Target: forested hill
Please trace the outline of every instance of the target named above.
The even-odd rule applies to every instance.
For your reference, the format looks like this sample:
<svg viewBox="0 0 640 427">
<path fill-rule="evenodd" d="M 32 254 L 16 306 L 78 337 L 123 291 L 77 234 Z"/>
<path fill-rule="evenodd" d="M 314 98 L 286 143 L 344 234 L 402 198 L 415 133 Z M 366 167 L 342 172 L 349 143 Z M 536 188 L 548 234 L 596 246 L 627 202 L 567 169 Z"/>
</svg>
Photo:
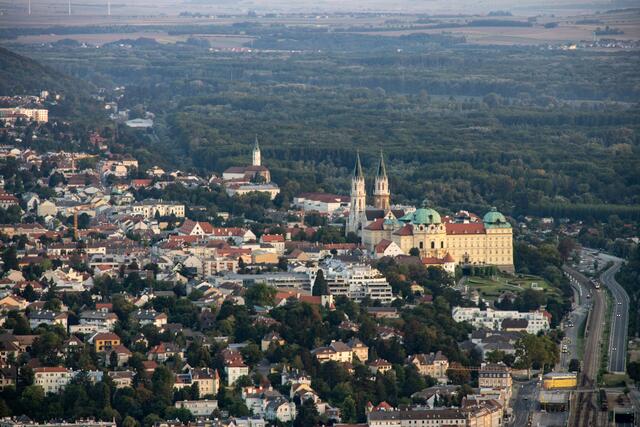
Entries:
<svg viewBox="0 0 640 427">
<path fill-rule="evenodd" d="M 36 94 L 43 90 L 79 95 L 88 94 L 89 87 L 86 83 L 64 75 L 32 59 L 22 56 L 4 48 L 0 48 L 0 95 Z"/>
</svg>

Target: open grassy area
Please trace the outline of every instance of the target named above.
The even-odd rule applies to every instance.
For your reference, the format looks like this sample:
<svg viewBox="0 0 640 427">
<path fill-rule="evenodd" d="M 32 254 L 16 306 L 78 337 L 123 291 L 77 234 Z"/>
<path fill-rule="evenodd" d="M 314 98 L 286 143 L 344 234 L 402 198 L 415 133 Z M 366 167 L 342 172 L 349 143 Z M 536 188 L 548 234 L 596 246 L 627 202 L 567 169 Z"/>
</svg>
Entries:
<svg viewBox="0 0 640 427">
<path fill-rule="evenodd" d="M 585 316 L 579 326 L 578 332 L 577 335 L 577 341 L 576 345 L 578 360 L 582 360 L 584 356 L 584 339 L 587 321 L 587 317 Z"/>
<path fill-rule="evenodd" d="M 622 387 L 626 386 L 629 379 L 626 374 L 613 374 L 607 373 L 602 376 L 602 385 L 606 387 Z"/>
<path fill-rule="evenodd" d="M 600 348 L 600 365 L 598 373 L 598 383 L 604 384 L 606 375 L 608 375 L 609 347 L 609 341 L 610 335 L 612 306 L 611 305 L 611 299 L 608 291 L 603 293 L 605 300 L 606 307 L 605 314 L 605 326 L 603 332 Z"/>
<path fill-rule="evenodd" d="M 498 276 L 486 277 L 472 276 L 468 277 L 465 283 L 469 288 L 469 290 L 478 290 L 482 298 L 489 301 L 495 301 L 504 291 L 509 291 L 517 294 L 527 289 L 537 287 L 542 292 L 554 294 L 558 294 L 558 291 L 543 279 L 537 276 L 529 275 L 520 275 L 516 276 L 508 275 L 496 275 Z"/>
</svg>

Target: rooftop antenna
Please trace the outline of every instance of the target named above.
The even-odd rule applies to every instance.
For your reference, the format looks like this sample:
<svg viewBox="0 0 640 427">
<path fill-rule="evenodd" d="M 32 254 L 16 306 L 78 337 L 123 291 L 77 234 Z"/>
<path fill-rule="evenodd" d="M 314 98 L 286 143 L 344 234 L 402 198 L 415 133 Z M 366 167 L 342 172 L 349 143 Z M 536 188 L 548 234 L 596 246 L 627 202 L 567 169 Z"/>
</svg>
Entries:
<svg viewBox="0 0 640 427">
<path fill-rule="evenodd" d="M 30 17 L 31 13 L 31 0 L 28 0 L 28 14 Z"/>
<path fill-rule="evenodd" d="M 68 3 L 68 15 L 71 16 L 71 0 L 69 0 Z"/>
<path fill-rule="evenodd" d="M 108 16 L 111 16 L 111 9 L 110 0 L 108 0 L 107 3 L 107 8 Z"/>
</svg>

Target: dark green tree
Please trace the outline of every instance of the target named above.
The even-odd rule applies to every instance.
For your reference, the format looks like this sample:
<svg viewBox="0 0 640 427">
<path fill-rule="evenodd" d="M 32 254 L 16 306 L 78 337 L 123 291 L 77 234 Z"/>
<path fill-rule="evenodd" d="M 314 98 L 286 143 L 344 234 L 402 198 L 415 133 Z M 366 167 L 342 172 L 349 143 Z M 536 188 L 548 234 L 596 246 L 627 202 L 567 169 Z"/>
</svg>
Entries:
<svg viewBox="0 0 640 427">
<path fill-rule="evenodd" d="M 329 290 L 327 282 L 324 276 L 323 270 L 319 269 L 317 273 L 316 278 L 313 285 L 312 296 L 318 296 L 327 295 L 329 294 Z"/>
</svg>

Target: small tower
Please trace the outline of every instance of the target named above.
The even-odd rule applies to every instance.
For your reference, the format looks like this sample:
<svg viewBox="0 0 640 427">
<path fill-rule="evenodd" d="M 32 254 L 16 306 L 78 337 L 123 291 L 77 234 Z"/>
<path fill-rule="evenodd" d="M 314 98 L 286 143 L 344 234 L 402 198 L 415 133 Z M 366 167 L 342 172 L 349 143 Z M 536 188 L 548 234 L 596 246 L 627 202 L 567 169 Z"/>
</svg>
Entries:
<svg viewBox="0 0 640 427">
<path fill-rule="evenodd" d="M 377 209 L 388 210 L 390 207 L 390 195 L 388 179 L 386 169 L 382 152 L 381 152 L 377 171 L 374 183 L 374 189 L 373 193 L 374 205 Z"/>
<path fill-rule="evenodd" d="M 346 229 L 346 233 L 353 232 L 358 233 L 362 224 L 362 218 L 366 208 L 366 201 L 365 178 L 362 169 L 359 153 L 358 152 L 351 182 L 350 207 L 349 216 Z"/>
<path fill-rule="evenodd" d="M 256 134 L 255 141 L 255 142 L 252 155 L 252 165 L 255 166 L 261 166 L 261 154 L 257 136 Z"/>
</svg>

